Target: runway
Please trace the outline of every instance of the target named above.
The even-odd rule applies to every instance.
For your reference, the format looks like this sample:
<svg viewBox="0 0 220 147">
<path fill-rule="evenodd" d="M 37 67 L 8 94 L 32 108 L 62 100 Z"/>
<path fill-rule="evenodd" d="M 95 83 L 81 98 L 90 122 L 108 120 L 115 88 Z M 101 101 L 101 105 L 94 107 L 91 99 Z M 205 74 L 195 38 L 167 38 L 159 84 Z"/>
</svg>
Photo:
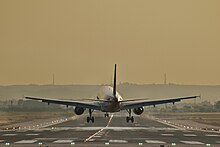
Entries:
<svg viewBox="0 0 220 147">
<path fill-rule="evenodd" d="M 86 120 L 87 115 L 86 114 L 76 119 L 69 119 L 66 121 L 62 121 L 54 125 L 50 125 L 46 127 L 32 128 L 26 129 L 22 128 L 17 130 L 11 131 L 0 131 L 0 146 L 8 146 L 6 145 L 15 146 L 49 146 L 91 146 L 153 146 L 157 147 L 164 146 L 215 146 L 220 146 L 220 132 L 208 132 L 202 131 L 186 130 L 186 129 L 168 125 L 147 117 L 139 116 L 135 116 L 135 123 L 126 123 L 125 118 L 127 114 L 125 113 L 121 113 L 111 114 L 109 118 L 105 118 L 103 113 L 94 113 L 95 123 L 87 123 Z"/>
</svg>

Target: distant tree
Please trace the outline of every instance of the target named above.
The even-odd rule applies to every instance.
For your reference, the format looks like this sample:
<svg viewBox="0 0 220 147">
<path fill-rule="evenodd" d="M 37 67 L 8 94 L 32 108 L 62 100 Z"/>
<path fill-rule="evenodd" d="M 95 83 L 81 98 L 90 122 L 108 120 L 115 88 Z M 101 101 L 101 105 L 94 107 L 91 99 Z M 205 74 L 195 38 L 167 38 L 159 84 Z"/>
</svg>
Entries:
<svg viewBox="0 0 220 147">
<path fill-rule="evenodd" d="M 214 108 L 218 110 L 216 111 L 220 111 L 220 101 L 218 101 L 214 104 Z"/>
<path fill-rule="evenodd" d="M 172 112 L 177 112 L 178 110 L 176 105 L 173 105 L 172 108 Z"/>
<path fill-rule="evenodd" d="M 182 109 L 183 109 L 184 112 L 192 112 L 192 110 L 193 110 L 191 105 L 184 105 Z"/>
</svg>

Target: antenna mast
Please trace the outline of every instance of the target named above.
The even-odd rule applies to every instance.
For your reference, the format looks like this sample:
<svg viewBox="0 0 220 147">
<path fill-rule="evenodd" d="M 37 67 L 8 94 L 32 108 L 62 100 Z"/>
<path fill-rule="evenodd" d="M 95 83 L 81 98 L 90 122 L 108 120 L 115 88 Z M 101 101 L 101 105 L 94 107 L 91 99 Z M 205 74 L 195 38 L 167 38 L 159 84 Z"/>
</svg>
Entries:
<svg viewBox="0 0 220 147">
<path fill-rule="evenodd" d="M 167 83 L 167 80 L 166 73 L 164 75 L 164 85 L 168 84 Z"/>
<path fill-rule="evenodd" d="M 55 85 L 55 77 L 53 73 L 53 78 L 52 85 Z"/>
</svg>

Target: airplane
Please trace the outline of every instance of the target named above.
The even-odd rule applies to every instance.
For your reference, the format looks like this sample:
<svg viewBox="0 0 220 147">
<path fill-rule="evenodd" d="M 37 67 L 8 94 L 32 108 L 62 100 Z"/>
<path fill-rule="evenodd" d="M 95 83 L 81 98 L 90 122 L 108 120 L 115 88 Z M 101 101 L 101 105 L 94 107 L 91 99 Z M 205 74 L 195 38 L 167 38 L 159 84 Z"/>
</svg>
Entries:
<svg viewBox="0 0 220 147">
<path fill-rule="evenodd" d="M 105 117 L 109 117 L 109 113 L 113 113 L 118 112 L 125 110 L 128 112 L 128 116 L 126 118 L 126 122 L 132 121 L 130 122 L 134 123 L 134 118 L 132 115 L 132 111 L 133 109 L 133 113 L 137 115 L 141 115 L 144 111 L 144 106 L 155 106 L 160 104 L 171 103 L 176 104 L 174 103 L 179 102 L 182 100 L 189 99 L 193 99 L 201 96 L 196 95 L 194 96 L 179 97 L 175 98 L 157 99 L 151 100 L 144 98 L 146 99 L 137 99 L 123 100 L 122 96 L 117 92 L 116 87 L 116 67 L 117 65 L 115 63 L 114 70 L 114 78 L 113 87 L 109 86 L 102 86 L 98 94 L 96 99 L 93 99 L 93 101 L 83 101 L 65 100 L 46 98 L 39 97 L 25 96 L 26 99 L 37 100 L 50 104 L 51 103 L 64 105 L 69 106 L 73 106 L 75 107 L 74 111 L 76 115 L 82 115 L 87 108 L 89 111 L 89 116 L 87 117 L 87 121 L 89 124 L 90 120 L 93 124 L 94 122 L 94 118 L 92 115 L 93 111 L 96 110 L 100 111 L 105 112 Z"/>
</svg>

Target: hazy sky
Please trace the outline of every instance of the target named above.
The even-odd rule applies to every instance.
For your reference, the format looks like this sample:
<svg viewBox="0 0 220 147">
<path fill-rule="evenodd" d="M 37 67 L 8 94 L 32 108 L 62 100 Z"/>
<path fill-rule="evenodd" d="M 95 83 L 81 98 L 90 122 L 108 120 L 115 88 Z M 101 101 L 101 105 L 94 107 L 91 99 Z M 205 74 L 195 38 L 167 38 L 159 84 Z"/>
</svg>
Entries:
<svg viewBox="0 0 220 147">
<path fill-rule="evenodd" d="M 114 62 L 118 64 L 118 80 L 121 82 L 142 83 L 163 83 L 163 76 L 166 71 L 168 82 L 183 84 L 220 84 L 220 0 L 0 0 L 0 85 L 21 84 L 27 84 L 31 83 L 40 84 L 47 84 L 52 82 L 52 75 L 55 74 L 55 81 L 59 84 L 95 84 L 110 83 L 113 73 Z"/>
</svg>

